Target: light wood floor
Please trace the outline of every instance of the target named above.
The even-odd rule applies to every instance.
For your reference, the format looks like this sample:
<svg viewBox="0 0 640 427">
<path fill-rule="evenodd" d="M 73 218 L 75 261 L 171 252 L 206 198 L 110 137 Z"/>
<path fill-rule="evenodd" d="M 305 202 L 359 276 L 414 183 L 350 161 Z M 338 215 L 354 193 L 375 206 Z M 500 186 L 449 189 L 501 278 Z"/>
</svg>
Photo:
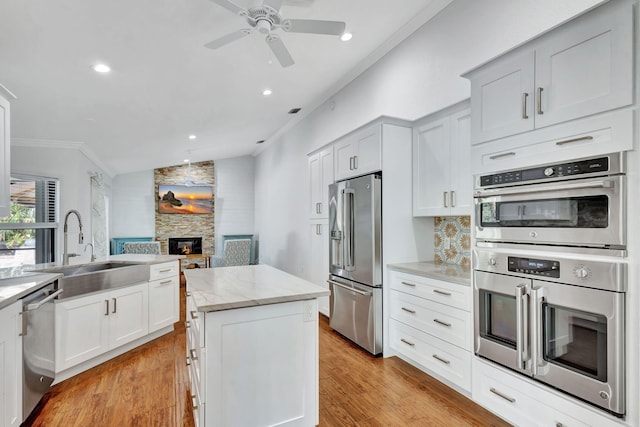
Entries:
<svg viewBox="0 0 640 427">
<path fill-rule="evenodd" d="M 471 401 L 398 358 L 373 358 L 331 330 L 325 317 L 320 315 L 320 427 L 366 426 L 508 426 L 504 422 Z M 45 398 L 42 406 L 25 425 L 47 427 L 89 426 L 94 427 L 128 426 L 193 427 L 185 361 L 185 332 L 182 320 L 173 332 L 99 366 L 54 386 Z M 184 320 L 184 296 L 182 296 L 180 317 Z"/>
</svg>

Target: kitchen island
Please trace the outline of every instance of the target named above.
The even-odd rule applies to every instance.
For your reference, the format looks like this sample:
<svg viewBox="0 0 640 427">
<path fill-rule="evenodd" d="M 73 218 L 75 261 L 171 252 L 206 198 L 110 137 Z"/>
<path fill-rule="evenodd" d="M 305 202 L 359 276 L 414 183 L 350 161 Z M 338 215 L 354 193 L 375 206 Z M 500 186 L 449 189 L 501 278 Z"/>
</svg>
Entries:
<svg viewBox="0 0 640 427">
<path fill-rule="evenodd" d="M 187 354 L 195 421 L 197 426 L 250 426 L 272 425 L 313 426 L 318 424 L 318 322 L 317 298 L 328 295 L 329 291 L 304 280 L 266 265 L 253 265 L 205 269 L 193 269 L 185 272 L 187 287 Z"/>
</svg>

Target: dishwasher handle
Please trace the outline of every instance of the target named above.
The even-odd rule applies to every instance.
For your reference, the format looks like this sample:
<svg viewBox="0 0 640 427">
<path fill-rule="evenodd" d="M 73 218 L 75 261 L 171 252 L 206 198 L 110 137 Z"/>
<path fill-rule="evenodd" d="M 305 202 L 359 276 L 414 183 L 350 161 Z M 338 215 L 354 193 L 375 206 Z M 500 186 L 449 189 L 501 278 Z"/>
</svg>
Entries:
<svg viewBox="0 0 640 427">
<path fill-rule="evenodd" d="M 27 305 L 24 311 L 32 311 L 37 310 L 44 304 L 52 300 L 62 294 L 64 289 L 60 289 L 55 292 L 49 295 L 45 298 L 37 302 L 33 303 Z"/>
<path fill-rule="evenodd" d="M 344 285 L 338 282 L 330 280 L 328 280 L 328 284 L 329 283 L 344 289 L 355 293 L 364 296 L 370 296 L 374 293 L 372 292 L 368 292 L 362 291 L 358 289 L 347 286 Z"/>
</svg>

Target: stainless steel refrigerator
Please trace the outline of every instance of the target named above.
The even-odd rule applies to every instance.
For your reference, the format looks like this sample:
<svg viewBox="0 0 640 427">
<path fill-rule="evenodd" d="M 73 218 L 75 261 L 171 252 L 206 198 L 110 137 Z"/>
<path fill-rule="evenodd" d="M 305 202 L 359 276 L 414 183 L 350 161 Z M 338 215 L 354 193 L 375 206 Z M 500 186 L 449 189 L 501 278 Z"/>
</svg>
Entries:
<svg viewBox="0 0 640 427">
<path fill-rule="evenodd" d="M 382 353 L 382 233 L 381 174 L 372 174 L 339 182 L 329 186 L 329 246 L 330 272 L 329 283 L 331 291 L 330 306 L 330 326 L 337 331 L 374 355 Z"/>
</svg>

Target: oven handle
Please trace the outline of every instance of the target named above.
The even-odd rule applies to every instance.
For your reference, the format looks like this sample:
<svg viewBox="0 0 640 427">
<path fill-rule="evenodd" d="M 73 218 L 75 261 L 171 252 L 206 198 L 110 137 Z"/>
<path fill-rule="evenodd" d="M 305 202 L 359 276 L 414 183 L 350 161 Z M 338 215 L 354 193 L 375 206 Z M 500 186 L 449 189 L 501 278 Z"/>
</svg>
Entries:
<svg viewBox="0 0 640 427">
<path fill-rule="evenodd" d="M 516 341 L 517 361 L 518 369 L 526 369 L 526 363 L 529 359 L 529 349 L 527 333 L 528 333 L 528 305 L 526 300 L 528 296 L 527 289 L 527 285 L 521 284 L 516 287 L 516 316 L 517 320 Z"/>
<path fill-rule="evenodd" d="M 489 197 L 541 193 L 556 191 L 583 189 L 613 188 L 615 185 L 615 180 L 601 180 L 599 181 L 593 181 L 578 183 L 574 183 L 546 185 L 536 185 L 529 188 L 523 188 L 504 190 L 497 190 L 495 189 L 475 192 L 474 198 L 480 199 Z"/>
<path fill-rule="evenodd" d="M 531 297 L 533 302 L 532 307 L 532 336 L 534 340 L 534 354 L 532 366 L 532 373 L 533 377 L 544 375 L 546 370 L 544 369 L 548 363 L 544 361 L 543 340 L 543 331 L 544 327 L 543 323 L 542 306 L 545 301 L 544 288 L 531 289 Z"/>
</svg>

